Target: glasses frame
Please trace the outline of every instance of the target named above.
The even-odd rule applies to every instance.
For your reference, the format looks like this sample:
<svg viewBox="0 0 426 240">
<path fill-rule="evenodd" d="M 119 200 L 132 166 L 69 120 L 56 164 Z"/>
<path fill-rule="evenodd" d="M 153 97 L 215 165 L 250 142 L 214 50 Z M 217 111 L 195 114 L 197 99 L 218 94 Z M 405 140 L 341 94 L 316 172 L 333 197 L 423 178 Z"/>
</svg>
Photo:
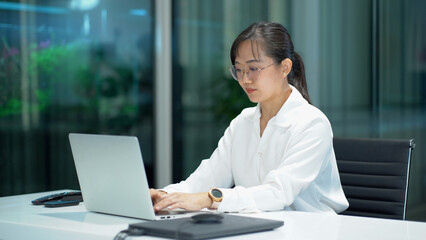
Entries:
<svg viewBox="0 0 426 240">
<path fill-rule="evenodd" d="M 247 77 L 252 80 L 257 80 L 250 77 L 252 75 L 249 73 L 253 73 L 255 72 L 259 74 L 260 74 L 260 71 L 273 65 L 275 64 L 273 63 L 272 63 L 269 65 L 264 67 L 252 66 L 251 68 L 254 67 L 256 68 L 256 70 L 252 70 L 251 71 L 249 67 L 249 70 L 245 70 L 245 68 L 243 68 L 240 70 L 244 73 L 243 74 L 241 78 L 242 79 L 244 78 L 244 74 L 247 74 Z M 234 78 L 234 80 L 238 81 L 241 79 L 238 79 L 236 71 L 235 65 L 231 65 L 231 67 L 229 69 L 230 72 L 232 77 Z M 256 77 L 257 78 L 259 75 Z M 234 72 L 235 70 L 235 74 Z"/>
</svg>

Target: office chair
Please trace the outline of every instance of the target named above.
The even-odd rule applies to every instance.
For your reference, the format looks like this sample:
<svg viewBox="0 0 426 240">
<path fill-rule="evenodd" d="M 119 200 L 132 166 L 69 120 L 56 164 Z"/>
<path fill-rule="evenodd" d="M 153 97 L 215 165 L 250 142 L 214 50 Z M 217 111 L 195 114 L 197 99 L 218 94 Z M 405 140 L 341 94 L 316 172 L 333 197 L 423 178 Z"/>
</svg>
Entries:
<svg viewBox="0 0 426 240">
<path fill-rule="evenodd" d="M 407 197 L 410 163 L 412 152 L 415 146 L 414 140 L 357 139 L 343 138 L 334 138 L 334 149 L 339 170 L 342 186 L 349 203 L 349 209 L 339 214 L 348 215 L 405 220 L 406 213 Z"/>
</svg>

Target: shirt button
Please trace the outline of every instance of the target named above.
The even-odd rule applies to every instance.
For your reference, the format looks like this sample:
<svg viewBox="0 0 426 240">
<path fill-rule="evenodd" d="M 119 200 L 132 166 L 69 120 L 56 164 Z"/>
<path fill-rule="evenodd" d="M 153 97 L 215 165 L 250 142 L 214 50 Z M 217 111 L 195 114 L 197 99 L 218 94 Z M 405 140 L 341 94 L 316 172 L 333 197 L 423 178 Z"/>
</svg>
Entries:
<svg viewBox="0 0 426 240">
<path fill-rule="evenodd" d="M 258 157 L 262 157 L 262 153 L 260 152 L 258 152 Z"/>
</svg>

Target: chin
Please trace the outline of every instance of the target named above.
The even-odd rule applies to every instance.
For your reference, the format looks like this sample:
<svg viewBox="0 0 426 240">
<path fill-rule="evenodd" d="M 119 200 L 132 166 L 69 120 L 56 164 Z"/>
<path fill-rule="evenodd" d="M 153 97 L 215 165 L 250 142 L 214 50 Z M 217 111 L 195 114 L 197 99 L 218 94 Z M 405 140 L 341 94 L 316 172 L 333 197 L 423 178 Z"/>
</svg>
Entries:
<svg viewBox="0 0 426 240">
<path fill-rule="evenodd" d="M 251 97 L 249 97 L 249 100 L 254 103 L 259 103 L 259 100 L 255 98 Z"/>
</svg>

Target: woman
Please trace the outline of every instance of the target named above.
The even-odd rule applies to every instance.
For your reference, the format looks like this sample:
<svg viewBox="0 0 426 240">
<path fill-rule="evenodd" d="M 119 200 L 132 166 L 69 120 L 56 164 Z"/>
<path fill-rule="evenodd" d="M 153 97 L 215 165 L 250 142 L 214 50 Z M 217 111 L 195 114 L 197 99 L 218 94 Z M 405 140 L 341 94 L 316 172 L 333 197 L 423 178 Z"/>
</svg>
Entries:
<svg viewBox="0 0 426 240">
<path fill-rule="evenodd" d="M 341 212 L 347 208 L 348 204 L 341 186 L 332 143 L 332 131 L 329 121 L 322 112 L 310 104 L 302 59 L 295 51 L 288 31 L 281 25 L 276 23 L 257 23 L 250 26 L 240 34 L 234 42 L 231 49 L 231 74 L 238 82 L 252 102 L 258 103 L 256 107 L 244 109 L 231 123 L 220 140 L 218 146 L 209 159 L 203 160 L 197 170 L 184 181 L 170 185 L 161 190 L 150 189 L 155 210 L 181 208 L 189 210 L 199 210 L 205 208 L 216 209 L 222 212 L 247 212 L 289 210 L 320 212 Z"/>
</svg>

